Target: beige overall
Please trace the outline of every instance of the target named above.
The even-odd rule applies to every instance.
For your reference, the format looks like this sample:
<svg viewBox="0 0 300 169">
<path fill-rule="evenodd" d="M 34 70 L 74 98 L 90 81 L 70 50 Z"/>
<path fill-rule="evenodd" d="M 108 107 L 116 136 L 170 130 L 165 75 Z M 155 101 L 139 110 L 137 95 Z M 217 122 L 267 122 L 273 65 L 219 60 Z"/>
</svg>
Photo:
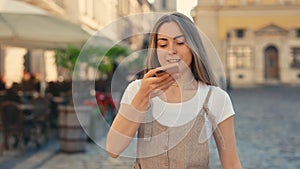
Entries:
<svg viewBox="0 0 300 169">
<path fill-rule="evenodd" d="M 134 168 L 137 169 L 209 169 L 209 151 L 208 140 L 202 143 L 199 142 L 199 139 L 202 128 L 205 127 L 205 121 L 204 112 L 208 109 L 202 108 L 194 120 L 184 125 L 177 127 L 167 127 L 162 125 L 155 120 L 149 122 L 141 124 L 138 133 L 137 158 L 134 163 Z M 202 106 L 207 108 L 208 101 L 211 93 L 211 87 Z M 145 119 L 153 118 L 151 113 L 147 113 L 150 114 Z"/>
</svg>

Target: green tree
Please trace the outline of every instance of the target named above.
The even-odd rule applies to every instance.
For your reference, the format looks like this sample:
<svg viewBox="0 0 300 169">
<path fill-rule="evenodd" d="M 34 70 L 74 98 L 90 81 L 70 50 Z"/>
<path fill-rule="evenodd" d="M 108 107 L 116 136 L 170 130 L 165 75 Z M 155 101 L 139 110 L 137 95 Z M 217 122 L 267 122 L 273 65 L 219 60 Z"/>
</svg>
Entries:
<svg viewBox="0 0 300 169">
<path fill-rule="evenodd" d="M 122 46 L 117 46 L 117 45 L 111 48 L 101 47 L 89 47 L 82 49 L 82 51 L 78 48 L 74 46 L 71 45 L 67 47 L 69 48 L 63 49 L 56 49 L 55 54 L 56 63 L 58 67 L 62 67 L 68 69 L 71 74 L 74 70 L 74 68 L 76 63 L 85 63 L 89 66 L 87 67 L 92 67 L 101 72 L 107 74 L 111 73 L 113 69 L 113 64 L 116 59 L 121 56 L 127 56 L 128 52 L 127 48 Z"/>
</svg>

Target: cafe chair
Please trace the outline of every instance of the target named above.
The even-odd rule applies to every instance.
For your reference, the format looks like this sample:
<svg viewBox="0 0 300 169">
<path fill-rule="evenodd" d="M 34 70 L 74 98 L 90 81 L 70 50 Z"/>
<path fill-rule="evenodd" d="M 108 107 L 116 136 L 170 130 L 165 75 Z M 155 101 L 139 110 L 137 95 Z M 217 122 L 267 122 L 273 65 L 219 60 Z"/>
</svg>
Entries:
<svg viewBox="0 0 300 169">
<path fill-rule="evenodd" d="M 46 143 L 49 139 L 50 124 L 49 117 L 50 113 L 49 104 L 47 100 L 47 99 L 40 97 L 32 99 L 31 102 L 31 103 L 33 107 L 32 112 L 34 129 L 33 127 L 33 133 L 34 137 L 33 138 L 37 148 L 39 148 L 40 147 L 42 142 Z"/>
<path fill-rule="evenodd" d="M 0 104 L 0 117 L 2 125 L 1 129 L 3 134 L 3 138 L 1 146 L 1 155 L 4 150 L 9 150 L 10 146 L 9 145 L 9 140 L 11 137 L 15 137 L 16 139 L 17 146 L 23 151 L 24 150 L 23 137 L 23 113 L 19 108 L 18 103 L 10 101 L 5 101 Z"/>
</svg>

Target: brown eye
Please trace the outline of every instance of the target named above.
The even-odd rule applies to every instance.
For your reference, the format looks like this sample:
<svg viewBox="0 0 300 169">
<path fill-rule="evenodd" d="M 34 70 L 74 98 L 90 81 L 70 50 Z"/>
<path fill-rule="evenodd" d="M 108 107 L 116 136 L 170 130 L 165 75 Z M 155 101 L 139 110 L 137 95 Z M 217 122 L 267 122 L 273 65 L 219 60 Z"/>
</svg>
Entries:
<svg viewBox="0 0 300 169">
<path fill-rule="evenodd" d="M 162 44 L 158 46 L 161 48 L 163 48 L 167 46 L 166 44 Z"/>
<path fill-rule="evenodd" d="M 165 38 L 159 38 L 157 42 L 157 47 L 162 48 L 163 48 L 167 47 L 168 43 L 168 40 Z"/>
<path fill-rule="evenodd" d="M 179 39 L 175 42 L 179 45 L 181 45 L 185 44 L 185 41 L 183 40 L 179 40 Z"/>
<path fill-rule="evenodd" d="M 159 42 L 157 46 L 161 48 L 163 48 L 167 46 L 167 43 L 165 42 Z"/>
</svg>

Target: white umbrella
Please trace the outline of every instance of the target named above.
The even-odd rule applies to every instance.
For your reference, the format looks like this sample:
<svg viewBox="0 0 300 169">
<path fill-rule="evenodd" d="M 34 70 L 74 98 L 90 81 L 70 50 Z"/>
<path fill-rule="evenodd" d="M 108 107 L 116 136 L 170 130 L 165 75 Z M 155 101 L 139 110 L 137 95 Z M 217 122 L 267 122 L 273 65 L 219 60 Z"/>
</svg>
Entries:
<svg viewBox="0 0 300 169">
<path fill-rule="evenodd" d="M 90 36 L 89 34 L 78 25 L 62 19 L 53 16 L 46 11 L 21 1 L 9 0 L 0 0 L 0 44 L 5 44 L 17 46 L 28 47 L 48 48 L 65 47 L 69 44 L 79 45 L 84 43 Z"/>
</svg>

